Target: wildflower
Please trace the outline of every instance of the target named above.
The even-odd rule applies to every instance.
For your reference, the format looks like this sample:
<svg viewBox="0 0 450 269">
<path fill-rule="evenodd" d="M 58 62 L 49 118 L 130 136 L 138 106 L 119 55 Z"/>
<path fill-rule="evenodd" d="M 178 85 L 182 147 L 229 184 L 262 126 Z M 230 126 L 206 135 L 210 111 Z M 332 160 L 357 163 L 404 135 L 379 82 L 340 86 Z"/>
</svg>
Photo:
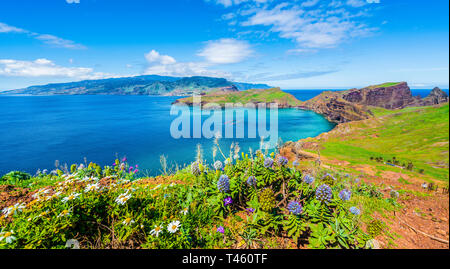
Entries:
<svg viewBox="0 0 450 269">
<path fill-rule="evenodd" d="M 319 186 L 316 191 L 316 199 L 327 204 L 332 198 L 332 191 L 330 187 L 326 184 L 322 184 L 324 185 Z"/>
<path fill-rule="evenodd" d="M 121 205 L 123 205 L 131 198 L 131 194 L 128 194 L 128 192 L 124 192 L 126 193 L 121 194 L 116 198 L 115 202 Z"/>
<path fill-rule="evenodd" d="M 167 228 L 170 233 L 175 233 L 178 229 L 180 225 L 180 221 L 171 221 L 173 222 L 169 223 Z"/>
<path fill-rule="evenodd" d="M 339 197 L 344 201 L 346 201 L 350 199 L 351 197 L 351 191 L 347 189 L 343 189 L 343 190 L 339 192 Z"/>
<path fill-rule="evenodd" d="M 67 202 L 71 200 L 77 199 L 80 195 L 79 193 L 73 193 L 68 196 L 62 199 L 62 202 L 66 203 Z"/>
<path fill-rule="evenodd" d="M 391 190 L 390 193 L 390 197 L 394 199 L 399 197 L 399 193 L 397 191 L 393 190 Z"/>
<path fill-rule="evenodd" d="M 135 174 L 139 172 L 138 168 L 137 170 L 136 168 L 133 173 Z"/>
<path fill-rule="evenodd" d="M 126 218 L 123 222 L 122 220 L 122 224 L 128 226 L 135 223 L 135 221 L 131 218 L 130 217 Z"/>
<path fill-rule="evenodd" d="M 8 232 L 9 231 L 5 232 L 3 230 L 0 234 L 0 242 L 4 240 L 5 242 L 9 244 L 13 242 L 12 241 L 16 240 L 16 237 L 13 236 L 14 232 L 15 231 L 11 230 Z"/>
<path fill-rule="evenodd" d="M 224 192 L 230 191 L 229 190 L 230 186 L 229 181 L 229 179 L 227 175 L 221 175 L 217 183 L 217 187 L 219 191 Z"/>
<path fill-rule="evenodd" d="M 300 203 L 296 201 L 291 201 L 288 205 L 287 207 L 288 211 L 295 215 L 300 215 L 303 211 L 303 209 Z"/>
<path fill-rule="evenodd" d="M 224 234 L 225 231 L 223 226 L 219 226 L 217 229 L 217 232 Z"/>
<path fill-rule="evenodd" d="M 85 191 L 86 192 L 94 191 L 99 189 L 100 187 L 99 183 L 94 183 L 96 184 L 90 184 L 86 186 Z"/>
<path fill-rule="evenodd" d="M 253 176 L 249 176 L 247 180 L 248 181 L 246 181 L 249 186 L 255 186 L 256 188 L 257 183 L 257 179 Z"/>
<path fill-rule="evenodd" d="M 264 166 L 265 168 L 269 168 L 273 166 L 273 159 L 268 157 L 268 159 L 267 157 L 264 161 Z"/>
<path fill-rule="evenodd" d="M 294 168 L 295 167 L 299 166 L 299 164 L 298 160 L 294 160 L 293 163 Z"/>
<path fill-rule="evenodd" d="M 153 235 L 155 235 L 157 238 L 162 231 L 163 229 L 164 228 L 160 225 L 155 225 L 155 228 L 152 230 L 151 230 L 150 234 Z"/>
<path fill-rule="evenodd" d="M 224 200 L 224 205 L 226 206 L 230 204 L 232 204 L 233 201 L 231 197 L 226 197 Z"/>
<path fill-rule="evenodd" d="M 229 159 L 231 158 L 227 158 L 225 161 L 225 165 L 231 165 L 232 163 L 233 162 Z"/>
<path fill-rule="evenodd" d="M 181 214 L 186 215 L 187 215 L 188 211 L 188 208 L 187 207 L 180 211 Z"/>
<path fill-rule="evenodd" d="M 278 159 L 278 164 L 281 166 L 283 166 L 287 164 L 288 163 L 288 159 L 287 158 L 283 156 L 279 156 Z"/>
<path fill-rule="evenodd" d="M 195 162 L 191 164 L 191 173 L 196 176 L 200 175 L 201 172 L 200 167 L 198 162 Z"/>
<path fill-rule="evenodd" d="M 361 214 L 360 213 L 360 209 L 354 206 L 349 209 L 349 210 L 352 214 L 357 215 Z"/>
<path fill-rule="evenodd" d="M 60 217 L 69 216 L 70 214 L 70 210 L 64 210 L 57 216 Z"/>
<path fill-rule="evenodd" d="M 221 161 L 216 161 L 213 166 L 214 166 L 215 170 L 221 170 L 223 167 L 223 165 Z"/>
<path fill-rule="evenodd" d="M 247 208 L 245 209 L 249 214 L 250 212 L 250 214 L 254 212 L 256 210 L 253 208 Z"/>
<path fill-rule="evenodd" d="M 85 168 L 86 167 L 82 164 L 80 164 L 80 167 L 79 165 L 78 170 L 81 170 Z"/>
<path fill-rule="evenodd" d="M 307 174 L 303 177 L 303 181 L 308 184 L 312 184 L 314 181 L 315 180 L 314 177 L 308 174 Z"/>
<path fill-rule="evenodd" d="M 123 163 L 127 162 L 127 158 L 125 157 L 123 158 L 122 159 L 122 163 Z"/>
</svg>

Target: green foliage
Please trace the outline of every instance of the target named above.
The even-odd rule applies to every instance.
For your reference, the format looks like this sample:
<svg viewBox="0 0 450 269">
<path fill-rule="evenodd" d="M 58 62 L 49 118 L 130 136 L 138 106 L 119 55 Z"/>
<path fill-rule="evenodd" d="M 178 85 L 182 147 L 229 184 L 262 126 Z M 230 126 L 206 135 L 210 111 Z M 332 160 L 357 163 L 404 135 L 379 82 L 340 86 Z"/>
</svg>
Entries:
<svg viewBox="0 0 450 269">
<path fill-rule="evenodd" d="M 377 220 L 372 220 L 367 226 L 367 231 L 369 235 L 373 238 L 374 238 L 382 233 L 384 227 L 384 223 L 380 220 L 376 219 Z"/>
<path fill-rule="evenodd" d="M 153 181 L 137 177 L 127 163 L 116 160 L 114 166 L 101 167 L 93 162 L 85 167 L 71 166 L 72 174 L 42 175 L 28 179 L 27 184 L 36 188 L 34 200 L 27 204 L 17 204 L 6 209 L 11 213 L 0 218 L 0 226 L 6 231 L 13 231 L 15 240 L 8 243 L 4 240 L 0 242 L 0 248 L 64 248 L 67 240 L 74 239 L 79 241 L 82 248 L 226 248 L 235 247 L 256 248 L 263 247 L 268 241 L 277 243 L 276 237 L 288 236 L 296 243 L 309 242 L 309 248 L 362 248 L 369 237 L 359 227 L 359 217 L 348 212 L 353 201 L 343 201 L 337 196 L 347 183 L 347 179 L 338 175 L 332 188 L 333 198 L 328 204 L 318 202 L 315 197 L 316 183 L 308 184 L 302 181 L 301 171 L 276 164 L 270 168 L 264 168 L 265 156 L 260 152 L 255 156 L 241 154 L 239 159 L 231 159 L 222 172 L 213 169 L 201 160 L 197 160 L 200 173 L 193 174 L 190 166 L 166 177 L 163 184 L 156 185 Z M 377 196 L 374 188 L 362 184 L 351 186 L 352 192 L 358 195 Z M 229 178 L 230 189 L 224 193 L 218 190 L 217 183 L 222 174 Z M 287 208 L 287 204 L 293 200 L 299 201 L 302 206 L 301 214 L 294 215 Z M 250 175 L 256 177 L 256 186 L 246 182 Z M 217 227 L 224 227 L 219 232 Z"/>
</svg>

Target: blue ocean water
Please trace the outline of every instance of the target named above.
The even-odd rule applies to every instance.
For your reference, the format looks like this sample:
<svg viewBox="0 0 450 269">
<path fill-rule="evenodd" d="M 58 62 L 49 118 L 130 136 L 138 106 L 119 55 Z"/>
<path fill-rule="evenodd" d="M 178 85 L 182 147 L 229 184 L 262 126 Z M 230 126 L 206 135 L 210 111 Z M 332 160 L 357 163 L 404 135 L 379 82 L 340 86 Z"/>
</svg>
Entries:
<svg viewBox="0 0 450 269">
<path fill-rule="evenodd" d="M 104 165 L 111 165 L 116 157 L 126 156 L 130 164 L 138 164 L 143 172 L 154 175 L 160 172 L 160 156 L 164 154 L 170 166 L 177 164 L 182 166 L 195 160 L 197 144 L 201 143 L 204 157 L 211 162 L 212 156 L 213 139 L 173 138 L 170 133 L 170 124 L 178 116 L 170 114 L 171 103 L 178 97 L 130 96 L 0 96 L 0 125 L 3 129 L 0 133 L 0 175 L 16 169 L 34 174 L 39 169 L 55 170 L 55 159 L 61 164 L 83 163 L 84 159 Z M 333 124 L 314 112 L 294 109 L 280 109 L 278 113 L 278 135 L 284 141 L 316 136 L 333 128 Z M 232 142 L 238 142 L 241 150 L 248 151 L 250 146 L 254 151 L 259 148 L 260 138 L 229 139 L 224 137 L 220 141 L 222 150 L 227 155 Z M 203 116 L 203 121 L 209 116 Z"/>
<path fill-rule="evenodd" d="M 132 96 L 0 96 L 0 125 L 2 129 L 0 133 L 0 176 L 14 169 L 34 174 L 38 169 L 55 169 L 54 163 L 57 159 L 60 164 L 84 163 L 84 159 L 104 165 L 111 165 L 115 158 L 126 156 L 130 164 L 140 166 L 142 174 L 156 175 L 161 171 L 160 156 L 165 155 L 170 167 L 176 164 L 183 166 L 195 160 L 197 144 L 201 144 L 204 157 L 211 163 L 212 156 L 213 139 L 199 138 L 201 139 L 186 138 L 174 139 L 170 134 L 170 124 L 178 116 L 170 114 L 171 103 L 179 97 Z M 334 125 L 314 112 L 295 109 L 280 109 L 278 113 L 278 135 L 283 141 L 296 140 L 308 137 L 313 137 L 332 129 Z M 246 151 L 250 148 L 254 150 L 259 148 L 260 138 L 235 139 L 223 138 L 219 141 L 222 149 L 227 155 L 232 142 L 238 142 L 241 150 Z M 323 90 L 289 90 L 299 100 L 307 100 L 321 93 Z M 430 91 L 421 91 L 423 97 Z M 246 127 L 249 119 L 244 118 Z M 203 116 L 202 121 L 209 117 Z M 219 155 L 217 159 L 224 159 Z"/>
</svg>

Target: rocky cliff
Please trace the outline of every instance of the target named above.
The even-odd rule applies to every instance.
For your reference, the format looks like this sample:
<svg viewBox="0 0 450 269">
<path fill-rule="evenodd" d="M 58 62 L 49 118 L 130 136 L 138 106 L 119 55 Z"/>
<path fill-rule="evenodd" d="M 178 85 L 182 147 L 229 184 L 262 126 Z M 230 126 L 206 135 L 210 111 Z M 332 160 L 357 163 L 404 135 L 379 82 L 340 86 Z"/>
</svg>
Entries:
<svg viewBox="0 0 450 269">
<path fill-rule="evenodd" d="M 365 119 L 369 118 L 372 114 L 369 107 L 380 107 L 388 109 L 398 109 L 413 106 L 428 106 L 440 104 L 448 102 L 448 98 L 447 94 L 437 87 L 433 89 L 429 95 L 425 98 L 417 97 L 413 97 L 411 91 L 406 82 L 391 82 L 383 84 L 365 87 L 365 88 L 334 92 L 324 92 L 312 99 L 302 103 L 301 108 L 310 109 L 325 116 L 329 120 L 333 122 L 340 123 Z"/>
<path fill-rule="evenodd" d="M 348 101 L 342 98 L 342 92 L 324 92 L 318 96 L 302 103 L 300 108 L 312 110 L 316 112 L 325 116 L 330 122 L 340 123 L 352 121 L 361 120 L 369 118 L 373 114 L 364 105 L 356 104 Z"/>
</svg>

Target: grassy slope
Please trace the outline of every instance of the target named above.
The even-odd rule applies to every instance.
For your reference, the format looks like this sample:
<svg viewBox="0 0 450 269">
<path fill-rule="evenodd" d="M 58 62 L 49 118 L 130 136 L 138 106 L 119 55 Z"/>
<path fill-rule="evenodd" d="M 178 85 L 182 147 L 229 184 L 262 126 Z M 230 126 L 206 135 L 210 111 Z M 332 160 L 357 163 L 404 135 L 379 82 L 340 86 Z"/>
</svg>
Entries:
<svg viewBox="0 0 450 269">
<path fill-rule="evenodd" d="M 281 104 L 286 104 L 292 106 L 300 105 L 300 101 L 298 100 L 292 95 L 288 93 L 284 92 L 278 88 L 271 88 L 269 89 L 253 89 L 244 91 L 223 93 L 224 92 L 213 92 L 205 95 L 201 97 L 203 103 L 215 103 L 221 105 L 228 103 L 240 103 L 244 104 L 249 103 L 270 103 L 275 102 Z M 192 96 L 187 98 L 183 98 L 178 100 L 180 102 L 192 102 Z"/>
<path fill-rule="evenodd" d="M 348 161 L 353 164 L 370 164 L 375 166 L 380 170 L 388 170 L 395 171 L 399 169 L 370 160 L 370 157 L 382 157 L 387 160 L 395 156 L 401 164 L 410 161 L 414 164 L 414 172 L 424 168 L 424 176 L 448 182 L 449 176 L 449 155 L 449 104 L 437 107 L 407 108 L 393 111 L 377 108 L 372 109 L 376 117 L 368 120 L 349 123 L 342 127 L 350 126 L 349 133 L 338 129 L 331 132 L 324 141 L 320 142 L 323 147 L 320 153 L 324 156 Z"/>
</svg>

